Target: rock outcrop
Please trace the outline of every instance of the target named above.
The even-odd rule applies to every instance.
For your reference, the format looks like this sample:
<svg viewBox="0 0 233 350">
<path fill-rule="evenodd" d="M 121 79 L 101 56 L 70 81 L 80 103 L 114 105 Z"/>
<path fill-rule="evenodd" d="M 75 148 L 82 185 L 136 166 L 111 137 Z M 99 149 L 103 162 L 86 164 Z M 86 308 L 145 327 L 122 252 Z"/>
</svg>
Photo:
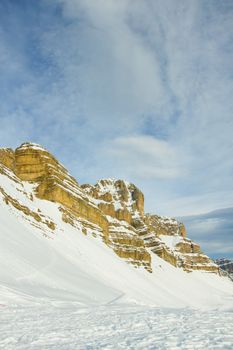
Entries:
<svg viewBox="0 0 233 350">
<path fill-rule="evenodd" d="M 121 252 L 122 246 L 122 237 L 127 237 L 127 235 L 135 235 L 143 241 L 145 246 L 150 254 L 155 254 L 173 265 L 177 267 L 182 267 L 185 271 L 200 270 L 218 272 L 218 267 L 214 264 L 212 260 L 201 252 L 199 245 L 187 238 L 184 225 L 173 218 L 162 217 L 157 215 L 144 214 L 144 197 L 142 192 L 134 185 L 122 180 L 105 179 L 99 181 L 95 186 L 87 184 L 81 186 L 88 195 L 92 196 L 95 200 L 96 205 L 105 213 L 110 223 L 109 239 L 113 247 L 116 252 Z M 119 228 L 121 228 L 121 232 L 119 234 Z"/>
<path fill-rule="evenodd" d="M 33 188 L 33 194 L 30 194 L 30 201 L 35 196 L 40 199 L 58 203 L 61 217 L 66 224 L 81 228 L 83 233 L 91 232 L 94 236 L 98 235 L 117 255 L 136 267 L 144 267 L 147 271 L 152 272 L 151 261 L 154 253 L 174 266 L 180 267 L 189 272 L 198 269 L 213 272 L 218 272 L 218 266 L 209 258 L 201 252 L 199 245 L 186 238 L 186 231 L 183 224 L 174 219 L 144 213 L 144 194 L 134 185 L 122 180 L 105 179 L 100 181 L 95 185 L 80 185 L 56 159 L 49 152 L 39 145 L 31 143 L 24 143 L 14 151 L 8 148 L 0 149 L 0 173 L 10 178 L 23 188 L 23 184 L 30 184 Z M 33 218 L 36 224 L 46 225 L 50 230 L 54 230 L 55 225 L 51 219 L 26 207 L 4 190 L 4 188 L 0 188 L 1 193 L 6 203 L 16 209 Z"/>
<path fill-rule="evenodd" d="M 4 148 L 0 149 L 0 162 L 4 165 L 11 170 L 14 170 L 15 164 L 15 155 L 14 151 L 10 148 Z"/>
<path fill-rule="evenodd" d="M 106 240 L 108 239 L 108 223 L 105 217 L 95 204 L 80 188 L 77 182 L 57 160 L 47 151 L 39 145 L 29 143 L 25 143 L 15 150 L 14 167 L 14 173 L 19 179 L 36 183 L 35 191 L 38 198 L 44 199 L 62 204 L 63 206 L 78 218 L 80 217 L 100 226 L 101 229 Z"/>
<path fill-rule="evenodd" d="M 214 262 L 220 267 L 221 273 L 222 274 L 224 275 L 224 272 L 233 282 L 233 261 L 232 259 L 222 258 L 218 258 L 220 259 L 215 259 Z"/>
</svg>

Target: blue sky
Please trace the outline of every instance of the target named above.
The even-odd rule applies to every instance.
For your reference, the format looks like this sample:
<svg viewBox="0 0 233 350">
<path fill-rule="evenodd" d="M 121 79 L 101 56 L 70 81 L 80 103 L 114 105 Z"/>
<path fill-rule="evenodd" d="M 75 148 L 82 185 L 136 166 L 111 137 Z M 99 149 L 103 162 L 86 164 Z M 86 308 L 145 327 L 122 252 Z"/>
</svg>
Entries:
<svg viewBox="0 0 233 350">
<path fill-rule="evenodd" d="M 98 179 L 106 177 L 123 178 L 135 183 L 145 194 L 147 211 L 174 216 L 197 215 L 219 209 L 233 207 L 233 184 L 232 180 L 233 166 L 233 117 L 233 73 L 232 69 L 233 53 L 233 1 L 226 0 L 74 0 L 0 0 L 0 92 L 2 97 L 0 107 L 0 134 L 1 146 L 16 147 L 24 141 L 32 141 L 42 144 L 64 163 L 80 183 L 88 182 L 95 183 Z M 228 238 L 233 232 L 228 230 Z"/>
<path fill-rule="evenodd" d="M 233 208 L 226 208 L 199 215 L 180 217 L 179 219 L 184 222 L 190 237 L 194 237 L 196 241 L 200 244 L 202 250 L 207 253 L 213 258 L 227 257 L 233 259 L 233 241 L 232 237 L 233 219 Z"/>
</svg>

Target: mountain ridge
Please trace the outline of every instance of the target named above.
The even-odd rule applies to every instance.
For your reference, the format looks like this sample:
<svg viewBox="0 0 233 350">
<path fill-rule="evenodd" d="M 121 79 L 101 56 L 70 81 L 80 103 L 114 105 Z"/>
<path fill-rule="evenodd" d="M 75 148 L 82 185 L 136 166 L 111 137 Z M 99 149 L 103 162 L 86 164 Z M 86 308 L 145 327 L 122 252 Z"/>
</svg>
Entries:
<svg viewBox="0 0 233 350">
<path fill-rule="evenodd" d="M 102 237 L 103 241 L 120 257 L 137 267 L 144 267 L 147 271 L 152 272 L 151 265 L 151 254 L 156 254 L 173 265 L 182 268 L 186 271 L 191 271 L 197 269 L 218 273 L 218 266 L 200 250 L 200 246 L 186 237 L 186 231 L 184 225 L 175 219 L 144 213 L 144 195 L 135 185 L 123 180 L 107 179 L 100 180 L 94 185 L 85 184 L 80 186 L 75 178 L 70 175 L 64 166 L 59 163 L 54 156 L 43 147 L 35 143 L 25 142 L 14 151 L 8 148 L 0 149 L 0 162 L 17 177 L 18 181 L 24 181 L 34 184 L 34 193 L 38 198 L 61 204 L 60 209 L 63 221 L 75 226 L 75 221 L 82 222 L 83 232 L 90 228 Z M 9 197 L 2 188 L 2 194 L 6 199 L 7 203 L 19 209 L 20 207 L 16 199 Z M 28 213 L 37 221 L 43 221 L 38 213 L 33 213 L 21 206 L 21 210 Z M 55 224 L 50 220 L 46 220 L 47 227 L 53 228 Z"/>
<path fill-rule="evenodd" d="M 226 273 L 231 279 L 233 282 L 233 261 L 232 259 L 224 258 L 219 258 L 214 260 L 216 264 L 220 267 L 220 272 L 222 273 Z"/>
<path fill-rule="evenodd" d="M 188 306 L 202 308 L 231 306 L 233 286 L 229 278 L 219 275 L 219 267 L 201 251 L 198 245 L 187 238 L 184 226 L 175 219 L 144 213 L 144 196 L 135 185 L 119 180 L 108 179 L 102 180 L 101 185 L 80 185 L 50 153 L 37 145 L 27 143 L 13 151 L 8 149 L 0 150 L 0 289 L 0 304 L 16 303 L 63 303 L 69 301 L 85 306 L 133 303 L 176 308 Z"/>
</svg>

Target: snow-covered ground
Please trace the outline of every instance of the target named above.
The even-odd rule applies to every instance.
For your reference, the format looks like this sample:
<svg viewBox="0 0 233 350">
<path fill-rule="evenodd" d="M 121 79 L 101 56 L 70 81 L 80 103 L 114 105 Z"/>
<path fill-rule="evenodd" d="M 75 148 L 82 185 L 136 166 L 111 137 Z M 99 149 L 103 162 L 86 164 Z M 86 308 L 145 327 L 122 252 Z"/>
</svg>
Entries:
<svg viewBox="0 0 233 350">
<path fill-rule="evenodd" d="M 136 269 L 121 259 L 98 238 L 87 235 L 62 221 L 56 204 L 35 199 L 32 204 L 51 217 L 56 219 L 57 227 L 53 234 L 48 232 L 48 237 L 43 236 L 42 232 L 36 228 L 20 213 L 7 206 L 0 201 L 0 286 L 9 287 L 13 292 L 37 298 L 45 298 L 49 300 L 78 301 L 83 305 L 90 306 L 113 302 L 117 300 L 127 303 L 131 301 L 151 306 L 166 307 L 191 307 L 208 308 L 231 307 L 233 303 L 233 284 L 228 278 L 219 276 L 215 274 L 196 271 L 189 273 L 174 267 L 157 256 L 153 255 L 152 267 L 153 273 L 149 273 L 143 269 Z M 12 300 L 10 295 L 0 293 L 0 303 L 11 304 Z"/>
<path fill-rule="evenodd" d="M 63 350 L 76 349 L 183 349 L 233 349 L 233 284 L 228 278 L 198 271 L 187 273 L 154 255 L 152 263 L 153 274 L 141 269 L 136 269 L 121 259 L 103 243 L 100 237 L 94 238 L 90 231 L 86 236 L 77 228 L 63 222 L 57 204 L 37 199 L 31 200 L 31 185 L 25 183 L 23 189 L 0 174 L 0 179 L 8 193 L 33 211 L 38 211 L 46 218 L 50 218 L 56 223 L 56 229 L 52 231 L 45 225 L 33 222 L 31 218 L 4 202 L 0 193 L 0 348 L 5 350 L 18 349 Z"/>
<path fill-rule="evenodd" d="M 139 349 L 147 350 L 152 349 L 157 350 L 208 349 L 212 350 L 217 349 L 232 350 L 233 344 L 233 311 L 219 311 L 215 310 L 207 311 L 184 309 L 153 308 L 133 305 L 108 305 L 84 308 L 72 303 L 55 303 L 48 305 L 20 306 L 1 307 L 0 327 L 1 331 L 0 344 L 0 349 L 15 350 L 45 350 L 49 349 L 60 350 L 91 350 L 106 349 L 111 350 L 130 349 L 134 350 Z"/>
</svg>

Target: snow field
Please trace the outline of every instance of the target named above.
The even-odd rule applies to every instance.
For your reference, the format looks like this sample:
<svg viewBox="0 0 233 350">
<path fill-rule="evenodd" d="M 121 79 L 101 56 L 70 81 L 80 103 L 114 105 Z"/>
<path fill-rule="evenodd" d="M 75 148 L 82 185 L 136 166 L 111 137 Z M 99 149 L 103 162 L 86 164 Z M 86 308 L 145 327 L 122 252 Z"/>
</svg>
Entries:
<svg viewBox="0 0 233 350">
<path fill-rule="evenodd" d="M 133 305 L 113 305 L 84 308 L 71 303 L 54 303 L 54 305 L 45 305 L 17 307 L 1 308 L 0 326 L 1 330 L 0 349 L 15 350 L 100 350 L 119 350 L 123 349 L 138 350 L 187 350 L 206 349 L 215 350 L 219 349 L 226 350 L 232 350 L 233 344 L 233 312 L 223 312 L 215 310 L 207 311 L 191 310 L 187 308 L 181 309 L 152 308 Z"/>
<path fill-rule="evenodd" d="M 174 267 L 153 254 L 152 274 L 142 269 L 136 269 L 121 259 L 98 238 L 94 238 L 90 231 L 86 236 L 77 228 L 63 222 L 57 204 L 31 197 L 33 188 L 30 184 L 16 184 L 6 177 L 0 176 L 2 183 L 9 194 L 34 211 L 40 210 L 45 218 L 50 218 L 56 223 L 56 228 L 53 232 L 45 225 L 36 223 L 29 217 L 4 202 L 0 193 L 0 349 L 13 350 L 96 350 L 100 349 L 113 350 L 129 349 L 133 350 L 152 349 L 158 350 L 211 349 L 233 349 L 233 283 L 228 279 L 215 274 L 196 271 L 189 273 Z"/>
</svg>

